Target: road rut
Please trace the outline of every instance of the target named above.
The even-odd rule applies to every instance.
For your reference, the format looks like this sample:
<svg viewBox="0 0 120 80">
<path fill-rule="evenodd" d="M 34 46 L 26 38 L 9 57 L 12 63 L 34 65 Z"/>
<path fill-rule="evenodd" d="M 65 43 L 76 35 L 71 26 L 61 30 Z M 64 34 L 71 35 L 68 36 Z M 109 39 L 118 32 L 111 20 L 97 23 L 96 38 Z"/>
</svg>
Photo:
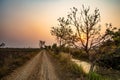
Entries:
<svg viewBox="0 0 120 80">
<path fill-rule="evenodd" d="M 52 63 L 47 55 L 46 51 L 42 51 L 39 53 L 31 60 L 25 65 L 19 68 L 12 73 L 8 76 L 2 79 L 3 80 L 59 80 L 59 79 L 56 74 L 54 69 L 54 65 L 53 67 Z"/>
</svg>

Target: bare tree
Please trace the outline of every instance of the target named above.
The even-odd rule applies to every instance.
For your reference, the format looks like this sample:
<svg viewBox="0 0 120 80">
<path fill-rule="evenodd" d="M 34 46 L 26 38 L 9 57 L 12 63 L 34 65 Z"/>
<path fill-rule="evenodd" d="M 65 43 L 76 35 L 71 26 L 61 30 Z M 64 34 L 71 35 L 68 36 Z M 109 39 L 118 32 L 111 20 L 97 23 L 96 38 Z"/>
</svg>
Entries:
<svg viewBox="0 0 120 80">
<path fill-rule="evenodd" d="M 40 39 L 39 44 L 40 48 L 44 48 L 45 46 L 45 41 L 41 41 Z"/>
<path fill-rule="evenodd" d="M 68 22 L 70 22 L 67 18 L 66 21 L 64 17 L 63 17 L 58 19 L 59 23 L 58 27 L 52 27 L 51 32 L 51 33 L 54 37 L 55 35 L 58 42 L 59 42 L 59 46 L 62 47 L 67 46 L 65 45 L 70 45 L 75 44 L 73 43 L 77 41 L 75 33 L 74 35 L 73 32 L 71 28 L 72 27 L 68 25 L 71 24 Z"/>
<path fill-rule="evenodd" d="M 90 71 L 93 71 L 94 65 L 96 61 L 95 57 L 98 51 L 97 50 L 99 49 L 99 45 L 100 45 L 105 41 L 108 39 L 106 32 L 105 34 L 101 34 L 100 32 L 101 30 L 101 26 L 99 25 L 100 19 L 100 14 L 99 9 L 96 8 L 92 14 L 90 11 L 90 7 L 86 8 L 85 9 L 84 4 L 81 11 L 82 12 L 78 12 L 78 9 L 74 7 L 71 9 L 71 13 L 68 16 L 69 21 L 70 19 L 70 25 L 75 27 L 77 36 L 79 38 L 79 42 L 81 43 L 80 45 L 84 50 L 88 56 L 89 58 L 89 62 L 90 60 L 91 66 Z M 92 52 L 90 52 L 94 50 L 95 51 L 94 55 Z"/>
<path fill-rule="evenodd" d="M 1 48 L 5 46 L 5 43 L 1 43 L 0 46 Z"/>
</svg>

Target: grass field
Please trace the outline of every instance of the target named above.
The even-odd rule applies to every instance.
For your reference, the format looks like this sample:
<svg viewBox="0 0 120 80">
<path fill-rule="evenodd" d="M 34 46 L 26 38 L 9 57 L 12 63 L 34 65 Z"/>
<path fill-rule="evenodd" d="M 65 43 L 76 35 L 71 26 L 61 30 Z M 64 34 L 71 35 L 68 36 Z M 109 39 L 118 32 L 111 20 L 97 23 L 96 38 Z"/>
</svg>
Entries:
<svg viewBox="0 0 120 80">
<path fill-rule="evenodd" d="M 0 48 L 0 79 L 5 76 L 6 76 L 12 72 L 14 72 L 12 71 L 16 69 L 16 68 L 21 66 L 33 57 L 41 50 L 37 48 L 32 49 L 34 48 Z"/>
</svg>

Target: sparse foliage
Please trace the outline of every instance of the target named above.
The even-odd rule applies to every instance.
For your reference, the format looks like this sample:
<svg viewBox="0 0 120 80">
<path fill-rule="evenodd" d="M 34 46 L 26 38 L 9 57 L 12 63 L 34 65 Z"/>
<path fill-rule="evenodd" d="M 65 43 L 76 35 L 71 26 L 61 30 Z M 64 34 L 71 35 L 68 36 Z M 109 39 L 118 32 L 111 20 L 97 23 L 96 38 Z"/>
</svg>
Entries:
<svg viewBox="0 0 120 80">
<path fill-rule="evenodd" d="M 5 46 L 5 43 L 1 43 L 0 46 L 1 48 Z"/>
<path fill-rule="evenodd" d="M 77 41 L 75 33 L 74 35 L 73 32 L 71 28 L 71 26 L 69 26 L 70 22 L 68 19 L 66 21 L 64 17 L 63 18 L 60 18 L 58 19 L 59 23 L 58 27 L 52 27 L 51 32 L 51 33 L 54 37 L 55 35 L 57 40 L 59 43 L 60 48 L 61 47 L 65 47 L 66 45 L 70 45 L 68 46 L 75 44 L 73 43 Z"/>
<path fill-rule="evenodd" d="M 40 48 L 44 48 L 45 46 L 45 41 L 41 41 L 40 39 L 39 44 Z"/>
<path fill-rule="evenodd" d="M 120 29 L 117 29 L 115 26 L 114 28 L 110 27 L 113 29 L 108 29 L 107 32 L 111 37 L 112 40 L 110 41 L 113 41 L 116 46 L 119 47 L 120 47 Z"/>
<path fill-rule="evenodd" d="M 68 19 L 70 19 L 71 23 L 70 21 L 71 25 L 73 25 L 76 29 L 77 37 L 79 38 L 79 42 L 81 43 L 80 45 L 84 50 L 89 57 L 89 59 L 91 63 L 91 67 L 90 71 L 93 71 L 93 68 L 96 60 L 95 59 L 96 53 L 98 53 L 99 45 L 100 45 L 109 38 L 105 32 L 105 34 L 101 34 L 100 31 L 101 31 L 101 27 L 99 23 L 100 21 L 100 14 L 99 9 L 96 8 L 92 14 L 90 11 L 90 7 L 86 8 L 83 5 L 83 7 L 80 13 L 79 13 L 77 8 L 73 7 L 73 9 L 71 9 L 71 13 L 68 15 Z M 93 49 L 95 53 L 94 54 L 90 52 L 92 51 Z"/>
<path fill-rule="evenodd" d="M 107 28 L 107 33 L 110 37 L 110 39 L 105 41 L 101 46 L 102 51 L 101 49 L 102 53 L 108 53 L 106 54 L 100 59 L 99 64 L 102 66 L 104 66 L 108 68 L 112 68 L 115 69 L 120 70 L 120 65 L 119 67 L 120 60 L 119 62 L 120 56 L 120 29 L 114 28 L 111 26 L 108 30 Z"/>
</svg>

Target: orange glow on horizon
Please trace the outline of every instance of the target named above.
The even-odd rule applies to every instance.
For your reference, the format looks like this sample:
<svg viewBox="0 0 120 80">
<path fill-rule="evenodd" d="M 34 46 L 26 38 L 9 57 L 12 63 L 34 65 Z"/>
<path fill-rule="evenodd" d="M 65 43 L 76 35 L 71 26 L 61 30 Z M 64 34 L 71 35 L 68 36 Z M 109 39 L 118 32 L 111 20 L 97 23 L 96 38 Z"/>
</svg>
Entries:
<svg viewBox="0 0 120 80">
<path fill-rule="evenodd" d="M 105 27 L 105 23 L 111 23 L 116 27 L 120 27 L 120 22 L 119 24 L 120 18 L 120 9 L 119 5 L 115 5 L 118 3 L 114 3 L 113 5 L 114 0 L 113 2 L 102 0 L 64 0 L 59 0 L 53 1 L 55 0 L 39 1 L 33 0 L 33 2 L 28 0 L 24 2 L 25 1 L 17 0 L 5 0 L 1 8 L 2 14 L 2 24 L 4 31 L 3 37 L 0 41 L 5 41 L 9 43 L 14 43 L 14 40 L 16 40 L 16 44 L 18 40 L 29 42 L 29 43 L 33 42 L 37 42 L 34 44 L 37 45 L 39 44 L 35 44 L 40 40 L 44 40 L 47 41 L 48 44 L 52 44 L 57 41 L 56 40 L 50 33 L 51 27 L 56 26 L 58 26 L 58 21 L 56 20 L 60 17 L 66 17 L 69 12 L 70 12 L 70 8 L 74 7 L 73 6 L 78 8 L 79 12 L 83 4 L 86 6 L 90 6 L 92 11 L 97 7 L 99 9 L 100 9 L 101 16 L 101 20 L 100 24 L 102 25 L 102 31 L 104 31 Z M 85 37 L 83 36 L 82 38 L 84 39 Z"/>
</svg>

